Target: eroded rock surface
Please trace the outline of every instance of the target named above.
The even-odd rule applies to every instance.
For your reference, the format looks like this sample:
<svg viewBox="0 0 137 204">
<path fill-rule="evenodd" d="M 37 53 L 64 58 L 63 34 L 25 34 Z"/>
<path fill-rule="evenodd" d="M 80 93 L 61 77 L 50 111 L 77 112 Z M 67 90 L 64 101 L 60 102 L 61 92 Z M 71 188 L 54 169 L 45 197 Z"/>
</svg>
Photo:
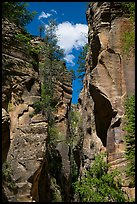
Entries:
<svg viewBox="0 0 137 204">
<path fill-rule="evenodd" d="M 3 107 L 2 110 L 2 164 L 6 161 L 8 152 L 10 145 L 10 119 L 9 115 L 5 109 Z"/>
<path fill-rule="evenodd" d="M 96 154 L 104 151 L 108 151 L 108 161 L 111 165 L 111 169 L 116 168 L 122 172 L 121 177 L 123 180 L 123 188 L 128 194 L 130 198 L 134 198 L 135 194 L 134 188 L 129 188 L 130 181 L 125 175 L 124 171 L 127 164 L 124 154 L 125 148 L 123 125 L 124 121 L 124 100 L 126 96 L 135 91 L 135 65 L 134 50 L 131 50 L 128 56 L 122 53 L 122 47 L 123 43 L 122 38 L 123 33 L 135 27 L 126 16 L 123 16 L 123 12 L 121 8 L 121 2 L 95 2 L 90 4 L 87 14 L 87 19 L 89 30 L 88 38 L 89 44 L 89 50 L 86 59 L 86 72 L 84 80 L 84 86 L 78 99 L 79 103 L 74 109 L 79 112 L 80 124 L 76 129 L 75 138 L 70 137 L 69 111 L 71 106 L 72 86 L 70 76 L 61 76 L 62 80 L 55 81 L 56 90 L 54 96 L 55 101 L 59 101 L 56 105 L 55 120 L 55 126 L 58 131 L 58 137 L 56 137 L 54 143 L 48 143 L 48 136 L 47 132 L 48 122 L 42 113 L 34 115 L 33 105 L 40 97 L 41 86 L 40 82 L 39 61 L 44 63 L 44 59 L 42 55 L 31 53 L 31 55 L 25 45 L 20 43 L 16 36 L 19 33 L 23 33 L 22 29 L 4 19 L 2 23 L 2 35 L 3 39 L 2 50 L 3 53 L 2 58 L 3 63 L 2 74 L 2 158 L 2 162 L 9 161 L 13 174 L 13 178 L 18 188 L 16 194 L 11 193 L 4 185 L 3 195 L 4 199 L 13 202 L 49 202 L 53 201 L 62 202 L 71 202 L 71 197 L 71 164 L 72 154 L 78 169 L 78 174 L 80 177 L 84 174 L 84 170 L 89 168 Z M 31 44 L 35 46 L 44 42 L 38 37 L 32 40 Z M 73 139 L 73 148 L 70 146 Z"/>
<path fill-rule="evenodd" d="M 123 131 L 124 115 L 124 100 L 127 95 L 134 94 L 135 90 L 135 65 L 134 48 L 126 56 L 123 52 L 123 41 L 122 39 L 124 32 L 135 28 L 130 19 L 123 15 L 122 7 L 120 2 L 95 2 L 90 4 L 89 8 L 87 11 L 87 20 L 89 29 L 88 33 L 89 49 L 86 59 L 86 74 L 84 80 L 84 86 L 79 97 L 79 110 L 83 119 L 83 131 L 84 135 L 83 144 L 83 150 L 85 157 L 82 169 L 86 168 L 92 162 L 91 155 L 107 150 L 108 154 L 108 161 L 111 165 L 111 168 L 118 168 L 121 172 L 125 169 L 127 162 L 124 154 L 125 148 L 124 135 L 127 134 Z M 125 175 L 122 175 L 123 181 L 123 185 L 126 190 L 129 189 L 129 196 L 131 195 L 130 190 L 131 190 L 128 186 L 128 181 L 125 185 Z"/>
<path fill-rule="evenodd" d="M 41 88 L 39 68 L 39 60 L 44 61 L 43 56 L 39 56 L 27 49 L 30 49 L 24 45 L 26 44 L 21 44 L 16 36 L 23 33 L 22 29 L 11 23 L 5 18 L 2 25 L 3 27 L 2 33 L 3 39 L 3 51 L 2 58 L 3 62 L 2 93 L 2 101 L 3 113 L 2 118 L 3 130 L 2 134 L 3 154 L 3 162 L 7 159 L 8 162 L 13 173 L 13 179 L 17 185 L 18 191 L 15 195 L 5 188 L 8 201 L 12 202 L 29 202 L 34 201 L 41 202 L 54 200 L 58 199 L 60 201 L 69 201 L 70 181 L 69 147 L 67 143 L 68 135 L 68 113 L 70 108 L 72 93 L 71 76 L 66 74 L 66 76 L 62 75 L 62 81 L 56 81 L 56 89 L 54 99 L 57 101 L 55 117 L 56 121 L 56 128 L 58 129 L 60 137 L 57 138 L 56 145 L 47 144 L 47 130 L 48 122 L 46 118 L 42 113 L 33 115 L 34 111 L 33 104 L 40 99 L 40 94 Z M 30 42 L 34 46 L 36 46 L 43 43 L 40 38 L 36 38 Z"/>
<path fill-rule="evenodd" d="M 43 157 L 43 153 L 45 149 L 46 132 L 47 122 L 38 119 L 37 123 L 31 122 L 30 114 L 34 111 L 33 106 L 34 102 L 40 98 L 40 82 L 38 72 L 38 66 L 37 69 L 33 66 L 35 59 L 33 54 L 29 54 L 29 49 L 28 51 L 24 44 L 20 44 L 15 36 L 19 33 L 22 33 L 22 30 L 15 25 L 8 22 L 8 20 L 3 20 L 3 52 L 2 56 L 3 62 L 2 101 L 2 107 L 6 109 L 9 114 L 10 118 L 10 138 L 11 142 L 8 154 L 8 159 L 7 159 L 10 164 L 13 174 L 13 178 L 15 181 L 18 188 L 18 193 L 15 200 L 15 196 L 8 197 L 9 201 L 30 201 L 30 191 L 31 185 L 27 180 L 38 168 Z M 3 135 L 5 138 L 6 130 Z"/>
</svg>

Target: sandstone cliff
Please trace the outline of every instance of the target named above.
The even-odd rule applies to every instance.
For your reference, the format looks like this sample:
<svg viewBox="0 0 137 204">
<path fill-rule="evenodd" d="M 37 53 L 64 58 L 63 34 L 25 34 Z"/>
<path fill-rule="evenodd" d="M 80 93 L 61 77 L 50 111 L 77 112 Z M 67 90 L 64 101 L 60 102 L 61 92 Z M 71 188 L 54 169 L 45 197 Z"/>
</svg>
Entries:
<svg viewBox="0 0 137 204">
<path fill-rule="evenodd" d="M 54 147 L 48 144 L 48 152 L 47 149 L 47 130 L 48 122 L 42 114 L 33 115 L 34 110 L 33 105 L 38 99 L 40 99 L 41 85 L 39 69 L 39 60 L 43 60 L 37 54 L 30 50 L 28 48 L 25 44 L 20 44 L 19 40 L 16 37 L 17 34 L 22 34 L 23 30 L 10 22 L 5 18 L 2 25 L 3 27 L 2 33 L 3 39 L 2 60 L 3 58 L 2 97 L 2 104 L 3 110 L 2 121 L 2 125 L 3 162 L 7 159 L 13 174 L 12 178 L 15 183 L 18 190 L 15 195 L 4 184 L 4 189 L 8 198 L 8 201 L 15 202 L 31 202 L 32 200 L 37 201 L 51 201 L 51 197 L 58 196 L 60 200 L 69 200 L 70 179 L 69 148 L 67 144 L 68 134 L 68 122 L 67 117 L 70 106 L 72 94 L 72 88 L 70 75 L 62 76 L 62 82 L 56 82 L 56 97 L 59 101 L 56 108 L 56 125 L 61 136 Z M 37 44 L 42 44 L 41 40 L 37 38 L 31 42 L 34 47 Z"/>
<path fill-rule="evenodd" d="M 127 163 L 124 153 L 125 151 L 125 145 L 124 136 L 126 133 L 123 129 L 125 112 L 124 107 L 124 101 L 126 96 L 135 92 L 135 65 L 134 48 L 127 54 L 123 53 L 123 35 L 125 31 L 134 30 L 134 26 L 128 17 L 124 15 L 120 2 L 95 2 L 90 4 L 86 14 L 89 29 L 88 34 L 88 38 L 89 50 L 86 59 L 86 69 L 84 81 L 84 86 L 79 96 L 77 105 L 71 105 L 72 89 L 71 78 L 68 73 L 61 75 L 61 80 L 55 80 L 55 91 L 54 98 L 57 102 L 54 114 L 56 132 L 54 132 L 54 137 L 52 143 L 48 137 L 48 121 L 41 111 L 35 115 L 34 108 L 34 103 L 41 98 L 41 90 L 43 79 L 40 69 L 40 65 L 44 63 L 47 58 L 40 52 L 39 54 L 30 49 L 25 43 L 21 43 L 16 36 L 25 32 L 22 29 L 11 23 L 7 19 L 3 19 L 2 26 L 2 60 L 3 64 L 2 71 L 2 163 L 8 163 L 9 167 L 12 172 L 10 179 L 10 185 L 3 180 L 3 201 L 16 202 L 68 202 L 79 201 L 72 187 L 72 180 L 81 178 L 94 160 L 96 154 L 106 151 L 108 154 L 107 159 L 111 166 L 110 170 L 117 169 L 121 171 L 121 177 L 123 180 L 123 188 L 131 199 L 135 197 L 135 189 L 130 187 L 130 180 L 125 174 L 125 170 Z M 42 38 L 37 37 L 33 37 L 30 43 L 33 48 L 43 44 Z M 76 116 L 74 121 L 70 121 L 71 110 L 75 112 Z M 67 69 L 64 63 L 62 63 L 63 69 Z M 76 128 L 73 129 L 72 122 Z"/>
<path fill-rule="evenodd" d="M 135 60 L 134 49 L 130 50 L 129 55 L 123 53 L 123 41 L 122 37 L 125 31 L 133 30 L 135 26 L 131 23 L 130 19 L 123 15 L 122 7 L 120 2 L 94 2 L 89 5 L 89 9 L 87 11 L 87 20 L 89 29 L 88 36 L 89 50 L 86 59 L 86 72 L 84 80 L 84 86 L 79 97 L 79 110 L 82 116 L 83 120 L 82 126 L 84 135 L 83 140 L 83 146 L 82 148 L 84 156 L 84 165 L 80 167 L 82 172 L 90 165 L 95 154 L 107 150 L 108 154 L 108 161 L 111 165 L 111 168 L 117 168 L 121 171 L 121 175 L 123 179 L 123 188 L 128 191 L 129 197 L 134 197 L 135 195 L 134 188 L 128 188 L 129 183 L 128 178 L 125 178 L 124 170 L 126 166 L 127 162 L 124 155 L 125 145 L 124 137 L 125 133 L 123 130 L 124 104 L 124 100 L 127 95 L 134 94 L 135 90 Z"/>
</svg>

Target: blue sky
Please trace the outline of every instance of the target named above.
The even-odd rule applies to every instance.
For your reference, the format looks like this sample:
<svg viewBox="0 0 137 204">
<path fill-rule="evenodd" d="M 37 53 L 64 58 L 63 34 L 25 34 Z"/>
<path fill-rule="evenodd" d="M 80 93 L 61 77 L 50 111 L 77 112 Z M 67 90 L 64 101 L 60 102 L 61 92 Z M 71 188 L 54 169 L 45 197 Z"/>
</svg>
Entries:
<svg viewBox="0 0 137 204">
<path fill-rule="evenodd" d="M 38 29 L 40 25 L 45 25 L 45 28 L 48 23 L 48 20 L 52 18 L 56 19 L 57 25 L 58 23 L 57 36 L 59 36 L 58 45 L 65 50 L 65 58 L 68 69 L 72 68 L 75 72 L 76 74 L 77 66 L 78 68 L 77 61 L 79 53 L 84 45 L 87 41 L 87 36 L 88 30 L 86 18 L 86 14 L 87 2 L 28 2 L 27 1 L 28 5 L 27 9 L 32 12 L 32 11 L 36 11 L 37 13 L 31 23 L 26 26 L 27 30 L 33 35 L 39 36 L 39 29 Z M 72 103 L 77 103 L 78 97 L 80 92 L 81 86 L 80 82 L 77 79 L 73 81 L 73 88 Z M 44 38 L 44 32 L 43 34 L 42 38 L 43 36 Z"/>
</svg>

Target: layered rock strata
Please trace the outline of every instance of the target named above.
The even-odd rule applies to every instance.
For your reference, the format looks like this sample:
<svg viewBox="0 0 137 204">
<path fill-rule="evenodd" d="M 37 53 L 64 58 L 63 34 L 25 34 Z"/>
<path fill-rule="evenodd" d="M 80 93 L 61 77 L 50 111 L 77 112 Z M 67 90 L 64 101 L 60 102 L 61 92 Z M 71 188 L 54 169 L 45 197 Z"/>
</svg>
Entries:
<svg viewBox="0 0 137 204">
<path fill-rule="evenodd" d="M 69 77 L 64 77 L 63 83 L 62 83 L 58 81 L 56 84 L 56 96 L 60 98 L 60 99 L 56 106 L 55 121 L 55 127 L 57 131 L 57 132 L 54 139 L 52 138 L 51 137 L 51 142 L 46 141 L 46 149 L 45 153 L 43 157 L 44 158 L 39 168 L 30 179 L 29 179 L 32 184 L 31 195 L 32 195 L 32 199 L 38 202 L 47 202 L 56 201 L 61 202 L 65 201 L 65 202 L 70 200 L 70 189 L 71 185 L 70 180 L 70 173 L 71 165 L 70 167 L 69 147 L 68 142 L 70 134 L 69 132 L 68 119 L 68 115 L 70 108 L 72 93 L 72 88 L 71 83 L 69 79 Z"/>
<path fill-rule="evenodd" d="M 84 80 L 84 86 L 79 97 L 79 110 L 83 119 L 83 131 L 84 135 L 83 144 L 84 163 L 83 168 L 81 164 L 81 172 L 91 164 L 95 154 L 106 150 L 108 153 L 108 161 L 111 165 L 111 169 L 116 168 L 121 171 L 123 179 L 123 188 L 128 190 L 129 197 L 134 197 L 134 189 L 128 189 L 129 182 L 127 178 L 125 178 L 125 173 L 122 173 L 126 166 L 127 162 L 124 155 L 125 147 L 124 135 L 127 134 L 123 131 L 124 115 L 125 112 L 124 107 L 124 101 L 127 95 L 134 94 L 135 90 L 135 65 L 134 48 L 127 55 L 123 53 L 123 38 L 124 32 L 134 29 L 134 26 L 128 17 L 124 17 L 122 7 L 120 2 L 94 2 L 89 5 L 89 9 L 87 11 L 87 20 L 89 29 L 88 36 L 89 50 L 86 59 L 86 72 Z"/>
<path fill-rule="evenodd" d="M 67 143 L 68 136 L 68 122 L 67 118 L 70 107 L 72 92 L 71 80 L 69 75 L 64 76 L 63 83 L 58 81 L 56 85 L 56 93 L 59 93 L 54 97 L 57 97 L 59 101 L 56 108 L 55 119 L 56 117 L 56 126 L 61 136 L 54 147 L 47 143 L 47 131 L 48 121 L 42 114 L 42 113 L 34 115 L 34 111 L 33 104 L 40 99 L 40 95 L 41 87 L 39 71 L 39 60 L 41 60 L 38 55 L 29 51 L 25 44 L 21 44 L 16 36 L 23 33 L 22 29 L 11 23 L 5 19 L 3 21 L 2 35 L 3 39 L 2 56 L 3 63 L 2 76 L 2 100 L 3 114 L 2 118 L 3 126 L 3 150 L 3 162 L 7 161 L 10 165 L 12 172 L 12 177 L 18 189 L 16 195 L 4 186 L 4 190 L 9 202 L 28 202 L 35 201 L 40 202 L 44 201 L 51 202 L 54 196 L 58 196 L 58 200 L 69 200 L 70 176 L 69 147 Z M 31 44 L 34 45 L 41 43 L 41 39 L 32 40 Z"/>
</svg>

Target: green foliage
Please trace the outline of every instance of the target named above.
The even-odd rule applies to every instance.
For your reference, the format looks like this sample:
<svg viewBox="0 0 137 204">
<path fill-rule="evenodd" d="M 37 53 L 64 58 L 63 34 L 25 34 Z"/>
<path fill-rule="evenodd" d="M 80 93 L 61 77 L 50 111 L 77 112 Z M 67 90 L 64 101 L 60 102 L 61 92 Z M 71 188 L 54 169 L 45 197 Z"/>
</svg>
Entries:
<svg viewBox="0 0 137 204">
<path fill-rule="evenodd" d="M 58 81 L 63 82 L 65 77 L 68 75 L 70 76 L 71 72 L 68 71 L 63 60 L 64 55 L 64 51 L 57 45 L 57 40 L 56 31 L 55 33 L 57 26 L 56 21 L 52 19 L 46 27 L 46 36 L 45 36 L 43 45 L 41 49 L 42 54 L 44 57 L 44 63 L 41 63 L 40 69 L 40 73 L 42 77 L 41 79 L 42 83 L 41 88 L 41 99 L 34 104 L 35 113 L 39 113 L 40 112 L 46 117 L 48 124 L 47 133 L 48 131 L 48 142 L 50 143 L 54 143 L 58 140 L 61 140 L 61 134 L 59 134 L 55 126 L 55 122 L 54 113 L 56 109 L 56 105 L 57 105 L 59 99 L 56 96 L 56 92 L 55 94 L 56 89 L 56 85 Z"/>
<path fill-rule="evenodd" d="M 46 36 L 44 40 L 44 44 L 42 48 L 41 47 L 41 51 L 45 57 L 45 63 L 42 64 L 41 69 L 42 80 L 41 95 L 41 99 L 38 103 L 37 101 L 34 106 L 35 108 L 36 113 L 41 110 L 43 113 L 47 115 L 49 121 L 53 114 L 52 113 L 54 110 L 55 112 L 55 107 L 57 103 L 58 102 L 54 96 L 55 90 L 55 85 L 56 81 L 60 81 L 63 80 L 63 75 L 66 75 L 66 68 L 64 64 L 65 63 L 61 61 L 63 58 L 63 52 L 57 44 L 57 38 L 55 34 L 55 31 L 57 26 L 55 20 L 51 20 L 50 19 L 49 24 L 46 29 Z"/>
<path fill-rule="evenodd" d="M 76 80 L 76 76 L 74 71 L 71 67 L 69 71 L 69 72 L 71 76 L 72 80 Z"/>
<path fill-rule="evenodd" d="M 45 56 L 45 63 L 43 67 L 44 84 L 50 84 L 51 87 L 52 85 L 52 91 L 54 91 L 54 82 L 58 80 L 62 82 L 64 74 L 66 77 L 67 71 L 64 61 L 63 62 L 64 53 L 63 49 L 60 48 L 57 44 L 57 37 L 55 32 L 57 28 L 57 26 L 56 21 L 52 19 L 52 20 L 49 21 L 49 23 L 46 28 L 46 35 L 44 41 L 45 44 L 42 51 Z"/>
<path fill-rule="evenodd" d="M 126 156 L 130 163 L 129 164 L 127 171 L 128 175 L 129 175 L 132 177 L 134 183 L 135 181 L 135 97 L 134 95 L 129 97 L 128 97 L 125 102 L 125 117 L 126 121 L 124 129 L 127 131 L 127 135 L 125 136 L 126 146 Z"/>
<path fill-rule="evenodd" d="M 8 110 L 7 108 L 8 112 L 9 112 L 13 110 L 12 102 L 10 100 L 8 104 Z"/>
<path fill-rule="evenodd" d="M 14 191 L 12 192 L 17 193 L 17 187 L 15 182 L 12 177 L 12 171 L 9 163 L 7 161 L 3 164 L 2 169 L 2 176 L 3 182 L 7 182 L 6 183 L 9 188 L 9 190 Z"/>
<path fill-rule="evenodd" d="M 18 34 L 14 36 L 23 44 L 24 43 L 30 44 L 29 43 L 31 39 L 29 35 L 28 36 L 21 33 Z"/>
<path fill-rule="evenodd" d="M 64 50 L 60 48 L 57 44 L 58 39 L 55 32 L 57 28 L 57 24 L 55 20 L 54 19 L 50 19 L 52 20 L 49 20 L 49 23 L 47 27 L 46 28 L 46 35 L 44 41 L 45 41 L 45 45 L 46 53 L 48 57 L 51 61 L 56 60 L 62 60 L 64 56 Z"/>
<path fill-rule="evenodd" d="M 123 52 L 124 54 L 128 54 L 132 48 L 135 48 L 135 32 L 133 28 L 130 28 L 127 32 L 126 30 L 122 37 L 123 39 Z M 122 5 L 123 10 L 126 15 L 127 13 L 130 19 L 132 24 L 134 24 L 135 20 L 135 2 L 123 2 Z"/>
<path fill-rule="evenodd" d="M 122 6 L 124 13 L 129 14 L 129 18 L 133 21 L 135 21 L 135 2 L 122 2 Z"/>
<path fill-rule="evenodd" d="M 15 35 L 15 39 L 17 40 L 18 45 L 20 45 L 22 49 L 23 47 L 25 49 L 25 53 L 31 54 L 29 53 L 31 53 L 31 49 L 32 47 L 30 43 L 31 38 L 29 34 L 26 32 L 22 33 L 19 33 Z"/>
<path fill-rule="evenodd" d="M 49 123 L 53 120 L 53 112 L 55 111 L 55 107 L 53 99 L 53 91 L 51 86 L 49 85 L 51 84 L 42 84 L 41 89 L 41 99 L 35 102 L 33 106 L 35 111 L 34 110 L 35 114 L 36 114 L 41 112 L 47 119 Z"/>
<path fill-rule="evenodd" d="M 77 138 L 78 140 L 77 135 L 79 138 L 80 134 L 81 133 L 78 133 L 82 122 L 82 118 L 80 113 L 78 112 L 80 111 L 74 110 L 72 109 L 69 113 L 68 118 L 70 127 L 69 125 L 69 127 L 71 136 L 68 141 L 68 143 L 71 149 L 73 149 L 77 142 Z"/>
<path fill-rule="evenodd" d="M 123 38 L 123 52 L 126 54 L 128 54 L 130 50 L 131 49 L 135 47 L 135 32 L 133 29 L 132 31 L 128 31 L 124 33 Z"/>
<path fill-rule="evenodd" d="M 71 110 L 69 113 L 69 121 L 72 129 L 76 129 L 76 126 L 77 128 L 81 120 L 81 116 L 79 112 L 80 111 Z"/>
<path fill-rule="evenodd" d="M 75 182 L 74 186 L 75 188 L 76 193 L 79 193 L 80 199 L 83 202 L 124 202 L 125 200 L 124 193 L 121 188 L 121 184 L 120 179 L 118 176 L 118 171 L 108 172 L 108 168 L 109 166 L 104 160 L 104 155 L 97 155 L 90 169 L 85 172 L 85 176 L 79 181 Z"/>
<path fill-rule="evenodd" d="M 70 155 L 71 171 L 71 181 L 72 183 L 76 182 L 77 178 L 78 178 L 79 170 L 74 158 L 74 152 L 73 152 L 75 147 L 80 145 L 78 145 L 78 140 L 82 141 L 82 139 L 78 137 L 81 137 L 79 130 L 80 131 L 79 129 L 82 121 L 81 114 L 80 115 L 79 111 L 75 110 L 72 109 L 69 113 L 68 120 L 69 118 L 69 122 L 70 128 L 69 126 L 70 132 L 70 137 L 68 141 L 68 143 L 70 150 Z M 74 187 L 72 184 L 72 194 L 74 194 Z"/>
<path fill-rule="evenodd" d="M 12 22 L 19 26 L 24 27 L 33 20 L 34 16 L 37 13 L 35 12 L 31 12 L 31 13 L 26 9 L 27 5 L 25 2 L 3 2 L 2 5 L 2 17 L 4 18 L 8 18 L 10 22 Z"/>
<path fill-rule="evenodd" d="M 31 46 L 31 52 L 35 53 L 37 56 L 39 54 L 41 50 L 41 46 Z"/>
<path fill-rule="evenodd" d="M 85 75 L 85 64 L 86 62 L 85 61 L 88 50 L 88 44 L 85 44 L 83 48 L 82 49 L 82 50 L 79 55 L 78 58 L 77 65 L 78 63 L 78 67 L 77 74 L 78 72 L 78 77 L 80 80 L 80 82 L 82 82 Z"/>
<path fill-rule="evenodd" d="M 40 39 L 42 36 L 43 31 L 44 33 L 45 27 L 42 25 L 40 25 L 39 27 Z"/>
<path fill-rule="evenodd" d="M 62 202 L 61 190 L 59 185 L 57 185 L 56 179 L 53 177 L 51 177 L 51 201 L 54 202 Z"/>
<path fill-rule="evenodd" d="M 28 33 L 24 31 L 21 33 L 19 33 L 15 35 L 16 40 L 17 39 L 19 46 L 20 44 L 22 48 L 24 47 L 27 53 L 32 55 L 36 54 L 34 55 L 38 55 L 39 54 L 41 50 L 41 46 L 35 46 L 30 44 L 30 42 L 32 38 L 32 36 Z M 33 61 L 33 63 L 37 63 L 35 62 Z"/>
<path fill-rule="evenodd" d="M 56 128 L 54 124 L 50 125 L 48 127 L 47 133 L 48 131 L 49 140 L 50 138 L 49 142 L 53 143 L 54 142 L 55 144 L 56 141 L 61 139 L 60 136 L 58 129 Z"/>
</svg>

